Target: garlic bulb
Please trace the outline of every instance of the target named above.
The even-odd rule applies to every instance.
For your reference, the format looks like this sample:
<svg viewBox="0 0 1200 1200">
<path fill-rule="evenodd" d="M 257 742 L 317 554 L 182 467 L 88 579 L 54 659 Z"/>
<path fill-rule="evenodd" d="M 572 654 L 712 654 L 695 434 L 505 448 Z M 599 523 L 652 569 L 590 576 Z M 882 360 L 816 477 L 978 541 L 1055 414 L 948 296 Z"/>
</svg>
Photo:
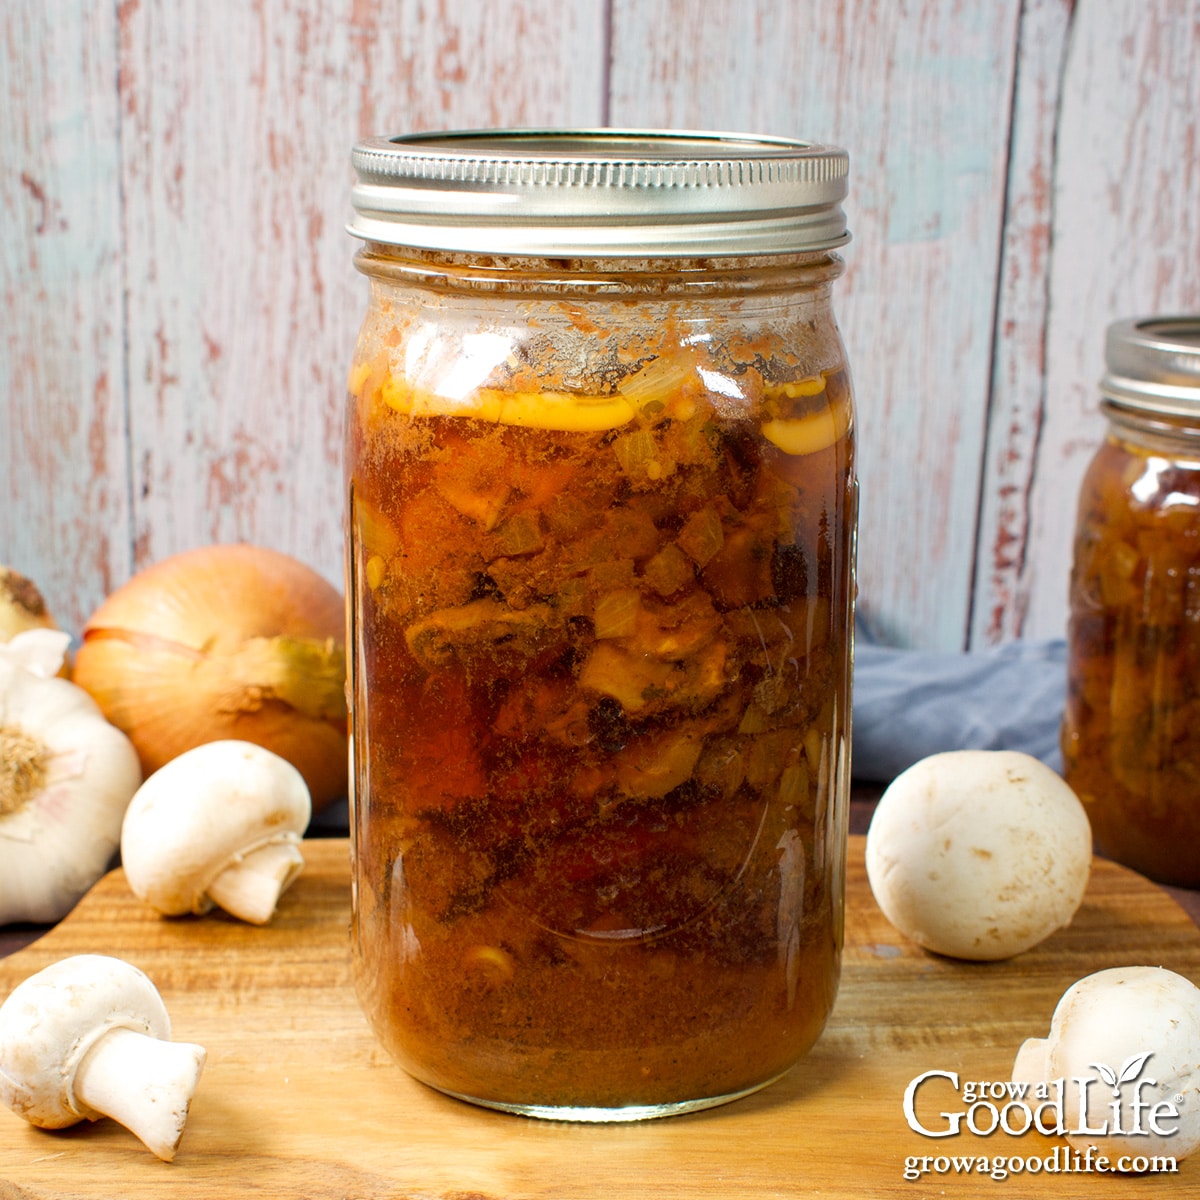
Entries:
<svg viewBox="0 0 1200 1200">
<path fill-rule="evenodd" d="M 124 812 L 142 779 L 137 755 L 128 739 L 105 720 L 98 707 L 83 690 L 54 674 L 59 671 L 70 635 L 37 628 L 19 634 L 0 646 L 0 925 L 18 921 L 49 923 L 63 918 L 107 868 L 118 845 Z"/>
<path fill-rule="evenodd" d="M 48 611 L 41 593 L 33 582 L 11 568 L 0 566 L 0 642 L 6 642 L 19 633 L 36 628 L 56 629 L 56 623 Z"/>
</svg>

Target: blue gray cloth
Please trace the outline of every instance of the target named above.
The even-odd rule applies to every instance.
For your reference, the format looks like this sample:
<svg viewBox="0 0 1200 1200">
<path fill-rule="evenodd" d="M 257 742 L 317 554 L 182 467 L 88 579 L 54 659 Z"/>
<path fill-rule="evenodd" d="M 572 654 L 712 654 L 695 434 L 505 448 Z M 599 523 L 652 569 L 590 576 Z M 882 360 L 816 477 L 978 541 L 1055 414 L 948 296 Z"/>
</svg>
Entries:
<svg viewBox="0 0 1200 1200">
<path fill-rule="evenodd" d="M 852 777 L 863 782 L 889 782 L 894 776 L 928 754 L 955 749 L 1012 749 L 1027 752 L 1061 773 L 1062 761 L 1058 738 L 1066 691 L 1066 643 L 1062 640 L 1009 642 L 983 651 L 959 654 L 903 650 L 876 644 L 861 625 L 856 636 L 854 681 Z"/>
</svg>

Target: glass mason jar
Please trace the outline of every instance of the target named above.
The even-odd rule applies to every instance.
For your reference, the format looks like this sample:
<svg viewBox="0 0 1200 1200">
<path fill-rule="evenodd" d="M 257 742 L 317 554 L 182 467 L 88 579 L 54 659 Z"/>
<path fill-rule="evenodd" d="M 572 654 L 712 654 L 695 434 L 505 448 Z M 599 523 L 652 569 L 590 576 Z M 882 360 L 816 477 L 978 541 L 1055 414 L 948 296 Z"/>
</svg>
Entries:
<svg viewBox="0 0 1200 1200">
<path fill-rule="evenodd" d="M 846 155 L 836 149 L 737 136 L 599 132 L 446 134 L 372 141 L 355 148 L 354 232 L 371 297 L 350 370 L 347 436 L 349 637 L 353 732 L 353 954 L 360 1001 L 380 1039 L 415 1078 L 463 1099 L 532 1116 L 621 1121 L 698 1109 L 746 1095 L 784 1073 L 817 1039 L 834 1000 L 841 952 L 856 501 L 851 382 L 829 299 L 845 234 Z"/>
<path fill-rule="evenodd" d="M 1107 370 L 1100 387 L 1109 429 L 1085 476 L 1080 500 L 1070 589 L 1069 684 L 1063 731 L 1065 777 L 1087 807 L 1098 851 L 1163 883 L 1200 887 L 1200 315 L 1120 321 L 1108 329 Z"/>
</svg>

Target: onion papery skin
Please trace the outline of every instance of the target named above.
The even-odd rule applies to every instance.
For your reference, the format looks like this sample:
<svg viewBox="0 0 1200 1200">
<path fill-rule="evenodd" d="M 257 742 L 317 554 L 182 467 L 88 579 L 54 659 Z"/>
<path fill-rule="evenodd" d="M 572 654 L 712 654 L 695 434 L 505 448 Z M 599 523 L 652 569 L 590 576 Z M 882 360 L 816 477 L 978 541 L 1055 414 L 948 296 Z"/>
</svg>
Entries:
<svg viewBox="0 0 1200 1200">
<path fill-rule="evenodd" d="M 109 721 L 131 738 L 147 776 L 185 751 L 213 740 L 238 739 L 256 743 L 290 761 L 306 780 L 315 811 L 348 792 L 348 751 L 344 677 L 345 606 L 341 594 L 312 568 L 281 552 L 245 544 L 208 546 L 172 556 L 148 568 L 114 591 L 87 621 L 71 679 L 91 695 Z"/>
</svg>

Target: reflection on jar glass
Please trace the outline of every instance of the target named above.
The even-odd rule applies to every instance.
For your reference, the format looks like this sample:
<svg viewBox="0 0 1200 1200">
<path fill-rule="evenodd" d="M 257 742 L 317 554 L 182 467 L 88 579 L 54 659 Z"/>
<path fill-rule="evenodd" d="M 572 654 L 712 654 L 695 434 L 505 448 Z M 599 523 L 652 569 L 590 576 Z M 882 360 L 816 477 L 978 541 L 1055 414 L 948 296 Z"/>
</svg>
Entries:
<svg viewBox="0 0 1200 1200">
<path fill-rule="evenodd" d="M 1068 698 L 1063 730 L 1065 776 L 1087 807 L 1099 851 L 1163 883 L 1200 886 L 1200 318 L 1178 317 L 1119 322 L 1109 330 L 1108 371 L 1102 384 L 1109 433 L 1090 465 L 1081 491 L 1071 584 Z"/>
<path fill-rule="evenodd" d="M 828 247 L 749 254 L 643 254 L 586 243 L 575 257 L 385 243 L 375 224 L 356 263 L 370 281 L 370 302 L 350 371 L 347 453 L 354 759 L 354 956 L 360 1000 L 380 1039 L 415 1077 L 459 1097 L 528 1114 L 598 1120 L 660 1115 L 716 1104 L 761 1087 L 789 1068 L 819 1036 L 835 996 L 841 941 L 856 496 L 853 399 L 829 295 L 841 263 Z M 688 154 L 754 157 L 754 146 L 693 141 Z M 653 137 L 616 147 L 628 159 L 662 152 Z M 451 138 L 432 147 L 451 158 L 462 152 Z M 572 156 L 588 153 L 586 138 L 571 137 Z"/>
</svg>

